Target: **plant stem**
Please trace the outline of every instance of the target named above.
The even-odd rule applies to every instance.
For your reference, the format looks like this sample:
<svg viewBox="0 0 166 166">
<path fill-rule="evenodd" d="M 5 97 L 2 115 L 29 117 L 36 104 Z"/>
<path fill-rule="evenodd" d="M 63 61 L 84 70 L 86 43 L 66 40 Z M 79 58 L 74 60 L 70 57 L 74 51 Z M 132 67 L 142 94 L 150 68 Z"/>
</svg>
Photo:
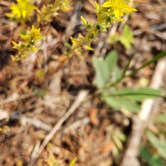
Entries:
<svg viewBox="0 0 166 166">
<path fill-rule="evenodd" d="M 114 82 L 110 84 L 109 83 L 109 88 L 111 86 L 115 86 L 123 80 L 126 76 L 126 74 L 128 70 L 132 60 L 134 56 L 134 54 L 129 58 L 128 62 L 123 71 L 121 77 Z"/>
<path fill-rule="evenodd" d="M 117 93 L 113 94 L 110 94 L 110 96 L 140 96 L 144 95 L 145 96 L 158 97 L 166 98 L 166 96 L 162 95 L 155 94 L 145 93 L 138 93 L 140 92 L 135 93 L 131 93 L 127 92 L 129 93 L 125 92 L 127 93 L 123 92 L 125 93 L 115 94 Z"/>
<path fill-rule="evenodd" d="M 127 75 L 126 76 L 126 77 L 135 75 L 135 74 L 141 70 L 142 69 L 151 64 L 156 62 L 157 61 L 161 58 L 165 56 L 166 56 L 166 51 L 163 51 L 156 56 L 150 60 L 146 62 L 138 68 L 134 70 L 130 73 Z"/>
<path fill-rule="evenodd" d="M 160 59 L 166 56 L 166 51 L 163 51 L 156 56 L 150 60 L 146 62 L 142 65 L 136 69 L 135 69 L 131 72 L 128 74 L 126 74 L 133 58 L 135 56 L 133 55 L 132 55 L 127 64 L 126 67 L 125 67 L 121 77 L 119 79 L 112 83 L 108 85 L 110 87 L 115 86 L 123 80 L 124 78 L 129 77 L 130 77 L 136 74 L 141 70 L 147 66 L 154 63 Z"/>
</svg>

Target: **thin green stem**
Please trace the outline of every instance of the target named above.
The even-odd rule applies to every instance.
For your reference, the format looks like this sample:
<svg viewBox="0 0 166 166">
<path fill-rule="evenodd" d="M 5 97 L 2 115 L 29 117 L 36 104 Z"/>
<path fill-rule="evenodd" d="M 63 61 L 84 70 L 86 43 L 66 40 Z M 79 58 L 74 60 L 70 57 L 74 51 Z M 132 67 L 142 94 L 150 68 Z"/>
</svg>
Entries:
<svg viewBox="0 0 166 166">
<path fill-rule="evenodd" d="M 141 70 L 147 66 L 154 63 L 160 59 L 166 56 L 166 51 L 163 51 L 156 56 L 150 60 L 146 62 L 142 65 L 136 69 L 134 69 L 131 73 L 127 74 L 126 74 L 128 70 L 129 66 L 130 65 L 132 60 L 134 56 L 135 55 L 132 55 L 127 64 L 123 72 L 121 77 L 116 81 L 108 85 L 110 86 L 108 87 L 115 86 L 123 80 L 124 78 L 133 76 L 139 72 Z"/>
<path fill-rule="evenodd" d="M 125 76 L 127 77 L 132 76 L 136 74 L 141 70 L 147 66 L 154 63 L 163 57 L 166 56 L 166 51 L 164 51 L 160 53 L 156 56 L 150 60 L 146 62 L 138 68 L 134 70 L 130 73 L 127 75 Z"/>
<path fill-rule="evenodd" d="M 108 85 L 111 86 L 115 86 L 123 80 L 126 76 L 126 74 L 128 70 L 132 60 L 134 57 L 134 53 L 129 59 L 129 60 L 124 69 L 120 78 L 114 82 Z"/>
<path fill-rule="evenodd" d="M 128 92 L 124 93 L 126 92 L 117 94 L 116 93 L 114 94 L 109 94 L 109 96 L 145 96 L 158 97 L 166 98 L 166 96 L 162 95 L 155 94 L 147 93 L 141 93 L 137 92 L 133 93 Z"/>
</svg>

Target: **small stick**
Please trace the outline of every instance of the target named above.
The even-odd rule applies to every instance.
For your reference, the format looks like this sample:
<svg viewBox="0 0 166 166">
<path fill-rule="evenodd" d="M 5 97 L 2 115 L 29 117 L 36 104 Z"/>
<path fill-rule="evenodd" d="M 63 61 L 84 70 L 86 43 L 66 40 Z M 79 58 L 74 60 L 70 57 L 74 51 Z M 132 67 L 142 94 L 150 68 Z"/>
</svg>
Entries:
<svg viewBox="0 0 166 166">
<path fill-rule="evenodd" d="M 38 154 L 37 152 L 35 157 L 34 155 L 32 159 L 30 162 L 29 166 L 33 166 L 40 155 L 47 145 L 51 140 L 56 133 L 62 126 L 65 121 L 75 112 L 80 105 L 86 98 L 88 94 L 88 92 L 86 91 L 83 91 L 79 92 L 78 96 L 77 96 L 75 101 L 69 109 L 59 121 L 58 121 L 50 132 L 45 138 L 40 147 L 38 151 Z"/>
<path fill-rule="evenodd" d="M 64 133 L 67 133 L 69 131 L 73 131 L 81 127 L 83 127 L 89 123 L 90 121 L 88 117 L 86 117 L 84 118 L 79 120 L 75 122 L 69 126 L 64 129 Z"/>
<path fill-rule="evenodd" d="M 2 106 L 2 105 L 17 101 L 27 99 L 27 98 L 35 96 L 35 94 L 34 93 L 21 95 L 20 94 L 20 97 L 18 93 L 14 93 L 14 94 L 7 98 L 7 99 L 0 101 L 0 106 Z"/>
<path fill-rule="evenodd" d="M 38 119 L 34 118 L 30 118 L 26 116 L 21 116 L 20 119 L 21 123 L 25 126 L 28 124 L 32 125 L 37 128 L 47 131 L 50 131 L 51 130 L 51 126 L 45 123 Z"/>
</svg>

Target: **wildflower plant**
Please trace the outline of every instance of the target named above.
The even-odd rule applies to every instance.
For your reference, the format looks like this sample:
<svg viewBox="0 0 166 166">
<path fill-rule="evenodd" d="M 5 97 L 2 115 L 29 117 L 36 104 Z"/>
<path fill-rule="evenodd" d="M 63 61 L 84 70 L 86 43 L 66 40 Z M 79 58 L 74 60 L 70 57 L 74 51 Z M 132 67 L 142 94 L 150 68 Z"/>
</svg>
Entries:
<svg viewBox="0 0 166 166">
<path fill-rule="evenodd" d="M 114 23 L 122 21 L 125 14 L 129 14 L 137 10 L 131 6 L 128 5 L 128 1 L 124 0 L 107 0 L 101 5 L 99 5 L 96 1 L 94 4 L 95 11 L 96 17 L 96 21 L 95 23 L 91 23 L 82 16 L 81 17 L 82 24 L 83 24 L 86 30 L 86 31 L 85 35 L 80 34 L 75 38 L 71 38 L 72 43 L 70 51 L 68 53 L 69 56 L 72 56 L 73 54 L 82 55 L 84 49 L 85 50 L 93 50 L 92 46 L 91 48 L 92 43 L 101 32 L 106 32 L 110 26 L 112 26 Z M 17 3 L 13 3 L 10 8 L 11 12 L 6 14 L 8 17 L 15 20 L 20 23 L 26 23 L 26 21 L 30 21 L 32 22 L 32 18 L 35 12 L 37 20 L 36 23 L 32 23 L 34 27 L 37 29 L 42 25 L 47 23 L 51 21 L 53 17 L 57 16 L 60 11 L 68 11 L 71 7 L 71 1 L 69 0 L 56 0 L 51 4 L 44 5 L 40 8 L 34 5 L 34 1 L 30 0 L 17 0 Z M 33 51 L 32 43 L 27 44 L 27 39 L 25 44 L 22 43 L 26 40 L 20 37 L 22 41 L 17 43 L 13 42 L 14 43 L 14 47 L 18 52 L 18 56 L 16 57 L 25 53 L 26 54 L 21 57 L 26 57 L 27 55 L 28 50 Z M 31 46 L 30 48 L 29 46 L 30 44 Z M 36 46 L 33 47 L 36 48 Z M 25 51 L 22 50 L 25 49 Z M 28 44 L 28 48 L 27 47 Z"/>
<path fill-rule="evenodd" d="M 60 11 L 66 12 L 70 10 L 71 6 L 71 1 L 69 0 L 54 0 L 56 1 L 52 4 L 44 5 L 41 9 L 40 11 L 39 9 L 38 22 L 39 24 L 43 24 L 51 21 L 53 17 L 57 16 Z"/>
<path fill-rule="evenodd" d="M 71 7 L 71 0 L 56 0 L 51 4 L 46 4 L 40 7 L 40 8 L 34 5 L 34 1 L 30 0 L 17 0 L 17 3 L 13 3 L 10 8 L 11 12 L 6 14 L 9 18 L 16 19 L 18 22 L 23 24 L 22 29 L 19 35 L 19 41 L 13 43 L 13 48 L 17 50 L 17 54 L 14 59 L 17 60 L 21 60 L 28 56 L 30 53 L 38 50 L 40 41 L 44 38 L 40 31 L 40 27 L 47 23 L 51 21 L 53 17 L 57 16 L 60 11 L 68 11 Z M 123 106 L 127 110 L 133 111 L 135 112 L 139 110 L 138 103 L 143 99 L 150 96 L 153 97 L 160 96 L 160 92 L 155 90 L 149 89 L 123 89 L 119 90 L 116 88 L 117 84 L 121 82 L 123 78 L 127 76 L 128 69 L 132 58 L 128 61 L 126 66 L 123 70 L 118 68 L 117 63 L 118 56 L 116 52 L 112 52 L 104 59 L 99 59 L 94 57 L 92 61 L 94 68 L 96 72 L 95 84 L 99 90 L 102 99 L 109 105 L 120 110 Z M 136 9 L 129 5 L 129 0 L 105 0 L 105 2 L 100 5 L 96 2 L 92 5 L 95 8 L 96 20 L 94 23 L 88 21 L 85 17 L 81 16 L 82 23 L 85 28 L 85 34 L 79 33 L 77 37 L 71 37 L 72 45 L 67 53 L 68 57 L 75 55 L 81 56 L 85 50 L 88 51 L 93 51 L 92 43 L 94 42 L 99 34 L 103 32 L 107 32 L 112 25 L 116 23 L 122 22 L 125 15 L 136 11 Z M 116 36 L 115 41 L 120 41 L 128 50 L 133 42 L 133 37 L 131 32 L 129 28 L 125 26 L 121 36 Z M 133 74 L 137 73 L 141 69 L 162 57 L 159 55 L 139 68 L 134 70 Z M 33 25 L 25 30 L 26 21 Z M 34 16 L 35 24 L 32 18 L 34 11 L 36 15 Z"/>
<path fill-rule="evenodd" d="M 5 15 L 12 20 L 13 20 L 20 24 L 20 28 L 21 30 L 19 35 L 19 39 L 21 39 L 17 42 L 15 41 L 11 42 L 13 43 L 13 48 L 17 51 L 17 55 L 12 58 L 17 61 L 22 60 L 26 57 L 31 53 L 38 50 L 39 48 L 39 41 L 40 41 L 45 37 L 41 34 L 40 27 L 41 26 L 51 21 L 53 17 L 57 16 L 60 11 L 67 11 L 70 9 L 71 5 L 71 1 L 69 0 L 55 0 L 53 4 L 49 4 L 45 5 L 40 8 L 39 8 L 35 5 L 34 4 L 35 0 L 17 0 L 17 2 L 16 3 L 12 3 L 10 7 L 10 12 Z M 27 21 L 29 22 L 27 23 L 32 25 L 28 26 L 27 30 L 25 29 Z M 35 20 L 35 22 L 32 21 Z"/>
<path fill-rule="evenodd" d="M 97 93 L 99 94 L 102 101 L 115 110 L 123 110 L 132 112 L 137 113 L 140 109 L 140 102 L 147 98 L 163 97 L 160 90 L 153 89 L 145 87 L 143 88 L 119 88 L 118 84 L 119 85 L 123 80 L 125 78 L 133 75 L 143 68 L 155 62 L 160 58 L 166 56 L 166 52 L 163 52 L 132 71 L 130 71 L 129 67 L 131 63 L 133 56 L 129 59 L 124 68 L 119 68 L 118 63 L 118 55 L 117 51 L 111 51 L 103 58 L 92 57 L 92 62 L 96 75 L 94 80 L 94 84 L 97 88 Z M 17 0 L 16 3 L 12 3 L 10 7 L 10 12 L 6 14 L 7 17 L 15 21 L 20 25 L 20 32 L 18 36 L 18 41 L 12 41 L 13 47 L 18 53 L 12 58 L 17 61 L 23 60 L 25 58 L 31 53 L 39 50 L 40 46 L 39 45 L 44 38 L 40 29 L 46 24 L 48 23 L 62 11 L 64 12 L 68 11 L 71 7 L 71 0 L 54 0 L 52 4 L 45 4 L 39 7 L 35 5 L 34 0 Z M 96 21 L 92 23 L 82 16 L 80 18 L 85 30 L 84 34 L 79 33 L 77 37 L 71 37 L 71 45 L 67 53 L 69 58 L 74 55 L 82 56 L 85 51 L 93 51 L 92 43 L 96 40 L 99 34 L 104 32 L 108 32 L 108 29 L 116 23 L 122 22 L 125 15 L 136 11 L 136 9 L 129 5 L 129 0 L 105 0 L 103 4 L 99 5 L 96 1 L 93 5 L 95 9 Z M 124 26 L 121 37 L 119 34 L 115 34 L 114 38 L 111 38 L 110 41 L 114 40 L 114 42 L 120 41 L 126 49 L 129 49 L 133 43 L 133 34 L 128 26 Z M 151 143 L 156 148 L 162 142 L 157 142 L 155 136 L 151 135 L 150 134 L 149 139 Z M 49 166 L 57 165 L 54 156 L 51 154 L 47 162 Z M 159 149 L 158 150 L 163 156 L 161 157 L 166 158 L 165 153 L 166 155 L 165 149 L 164 152 Z M 76 162 L 76 157 L 71 161 L 70 166 L 74 166 Z M 123 141 L 124 140 L 118 132 L 119 141 Z M 38 76 L 42 75 L 39 71 Z M 119 148 L 121 150 L 121 143 Z"/>
<path fill-rule="evenodd" d="M 137 10 L 133 7 L 128 5 L 128 2 L 125 0 L 107 0 L 101 5 L 99 5 L 99 4 L 95 2 L 94 6 L 97 20 L 96 23 L 91 23 L 82 16 L 81 17 L 82 24 L 84 25 L 86 30 L 86 34 L 84 36 L 80 34 L 79 34 L 77 38 L 71 38 L 72 44 L 71 50 L 70 53 L 72 53 L 74 52 L 79 55 L 82 55 L 82 51 L 85 49 L 86 50 L 93 50 L 93 48 L 91 46 L 92 43 L 101 32 L 107 32 L 108 28 L 112 26 L 115 23 L 123 21 L 123 18 L 125 14 L 129 14 Z"/>
<path fill-rule="evenodd" d="M 144 99 L 151 98 L 161 97 L 165 98 L 165 97 L 159 89 L 154 89 L 147 87 L 128 88 L 128 87 L 123 88 L 119 88 L 119 84 L 125 79 L 123 78 L 129 77 L 134 75 L 142 69 L 147 66 L 166 56 L 166 52 L 164 51 L 159 54 L 155 56 L 150 60 L 146 62 L 136 69 L 130 70 L 130 66 L 133 56 L 131 57 L 124 68 L 120 68 L 118 65 L 118 54 L 116 50 L 112 51 L 107 54 L 105 59 L 101 58 L 93 57 L 92 61 L 94 69 L 95 69 L 96 77 L 95 75 L 94 83 L 97 88 L 101 98 L 103 102 L 104 102 L 109 106 L 115 110 L 129 111 L 130 112 L 137 113 L 140 109 L 140 104 Z"/>
</svg>

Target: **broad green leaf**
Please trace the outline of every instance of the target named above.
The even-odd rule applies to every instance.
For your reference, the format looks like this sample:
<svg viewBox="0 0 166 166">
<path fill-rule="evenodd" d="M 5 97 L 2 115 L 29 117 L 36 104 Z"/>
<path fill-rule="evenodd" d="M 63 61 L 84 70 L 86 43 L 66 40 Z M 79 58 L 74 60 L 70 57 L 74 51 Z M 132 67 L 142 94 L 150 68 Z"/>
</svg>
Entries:
<svg viewBox="0 0 166 166">
<path fill-rule="evenodd" d="M 113 51 L 109 53 L 108 54 L 106 58 L 106 62 L 108 66 L 110 74 L 110 78 L 111 76 L 110 80 L 111 82 L 115 82 L 117 80 L 121 77 L 122 72 L 117 65 L 118 55 L 116 51 Z"/>
<path fill-rule="evenodd" d="M 130 88 L 124 88 L 122 89 L 115 89 L 111 94 L 111 96 L 118 96 L 125 97 L 131 100 L 140 101 L 141 101 L 148 98 L 153 98 L 160 97 L 161 95 L 161 91 L 156 89 L 148 88 L 138 88 L 136 89 L 132 88 L 134 89 Z"/>
<path fill-rule="evenodd" d="M 113 73 L 112 74 L 111 80 L 113 84 L 114 81 L 115 82 L 121 78 L 122 74 L 122 70 L 117 66 L 116 66 Z"/>
<path fill-rule="evenodd" d="M 149 149 L 147 148 L 149 147 L 144 146 L 146 147 L 142 147 L 140 151 L 140 154 L 141 158 L 151 166 L 165 166 L 165 163 L 164 162 L 158 155 L 150 153 Z"/>
<path fill-rule="evenodd" d="M 156 137 L 152 132 L 148 132 L 147 135 L 149 141 L 154 148 L 158 151 L 159 155 L 165 159 L 166 159 L 166 142 L 163 141 Z"/>
<path fill-rule="evenodd" d="M 95 81 L 94 82 L 98 88 L 102 88 L 107 84 L 110 79 L 111 75 L 111 73 L 113 73 L 115 66 L 116 68 L 117 58 L 117 53 L 115 51 L 111 51 L 113 52 L 110 52 L 106 58 L 107 59 L 98 58 L 94 57 L 92 60 L 93 65 L 96 73 Z"/>
<path fill-rule="evenodd" d="M 107 63 L 109 73 L 112 73 L 116 66 L 117 66 L 117 62 L 118 56 L 116 51 L 111 51 L 113 52 L 109 52 L 106 57 L 105 59 L 106 65 Z"/>
<path fill-rule="evenodd" d="M 96 75 L 95 79 L 95 83 L 98 88 L 100 88 L 104 87 L 109 78 L 109 74 L 107 65 L 105 65 L 105 63 L 103 59 L 94 57 L 92 61 L 93 63 L 93 65 L 95 69 Z"/>
<path fill-rule="evenodd" d="M 140 109 L 139 104 L 136 102 L 132 100 L 127 99 L 129 98 L 123 97 L 118 97 L 106 96 L 108 97 L 103 97 L 104 101 L 111 107 L 118 110 L 123 109 L 124 109 L 130 112 L 138 112 Z"/>
<path fill-rule="evenodd" d="M 165 123 L 166 125 L 166 113 L 163 113 L 159 115 L 155 118 L 155 122 L 158 123 Z"/>
<path fill-rule="evenodd" d="M 122 34 L 119 39 L 120 41 L 125 47 L 127 49 L 131 48 L 132 43 L 133 45 L 134 39 L 132 31 L 129 26 L 125 25 L 123 30 Z"/>
</svg>

